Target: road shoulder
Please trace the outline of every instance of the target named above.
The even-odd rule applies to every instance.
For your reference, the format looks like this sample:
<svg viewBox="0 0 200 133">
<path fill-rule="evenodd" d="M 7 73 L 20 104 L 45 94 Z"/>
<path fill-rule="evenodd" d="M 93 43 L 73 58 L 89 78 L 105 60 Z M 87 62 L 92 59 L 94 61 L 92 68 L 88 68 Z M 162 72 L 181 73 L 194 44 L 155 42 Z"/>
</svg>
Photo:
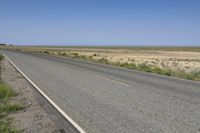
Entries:
<svg viewBox="0 0 200 133">
<path fill-rule="evenodd" d="M 16 70 L 10 63 L 6 58 L 2 63 L 2 71 L 1 76 L 2 80 L 13 88 L 18 94 L 18 96 L 13 98 L 11 102 L 17 102 L 21 103 L 27 107 L 21 111 L 16 112 L 9 115 L 10 118 L 13 118 L 13 126 L 20 130 L 24 131 L 22 132 L 42 133 L 46 132 L 51 133 L 55 133 L 59 132 L 59 131 L 55 124 L 50 118 L 44 109 L 43 109 L 38 101 L 35 96 L 36 95 L 33 89 L 33 88 L 20 73 L 16 71 Z"/>
</svg>

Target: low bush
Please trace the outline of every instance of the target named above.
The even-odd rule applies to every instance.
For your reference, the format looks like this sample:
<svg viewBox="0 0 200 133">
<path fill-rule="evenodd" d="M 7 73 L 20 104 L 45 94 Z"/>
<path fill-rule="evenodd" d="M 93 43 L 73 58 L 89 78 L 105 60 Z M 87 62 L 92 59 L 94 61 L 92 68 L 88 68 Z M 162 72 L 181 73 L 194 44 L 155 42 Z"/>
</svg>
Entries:
<svg viewBox="0 0 200 133">
<path fill-rule="evenodd" d="M 50 54 L 50 52 L 46 50 L 42 52 L 45 54 Z"/>
<path fill-rule="evenodd" d="M 111 63 L 107 60 L 109 59 L 103 58 L 101 58 L 97 60 L 97 62 L 105 64 L 109 64 Z"/>
<path fill-rule="evenodd" d="M 137 66 L 138 70 L 148 72 L 153 72 L 153 69 L 149 66 L 143 63 L 141 64 L 140 64 Z"/>
<path fill-rule="evenodd" d="M 0 121 L 0 133 L 19 133 L 21 132 L 11 127 L 10 124 L 12 122 L 8 121 Z"/>
<path fill-rule="evenodd" d="M 9 86 L 4 83 L 0 82 L 0 133 L 16 133 L 20 132 L 10 126 L 11 121 L 5 117 L 10 113 L 15 112 L 17 111 L 25 108 L 26 107 L 20 104 L 11 104 L 9 101 L 10 98 L 14 96 L 16 96 L 16 94 Z"/>
<path fill-rule="evenodd" d="M 79 53 L 71 53 L 70 56 L 75 58 L 79 58 L 79 56 L 80 58 Z"/>
<path fill-rule="evenodd" d="M 0 83 L 0 100 L 7 98 L 9 98 L 13 96 L 16 96 L 16 93 L 8 86 L 4 83 Z"/>
<path fill-rule="evenodd" d="M 11 104 L 6 102 L 2 104 L 0 104 L 0 113 L 8 113 L 15 112 L 19 110 L 26 108 L 25 107 L 19 104 Z"/>
<path fill-rule="evenodd" d="M 68 54 L 64 52 L 65 53 L 61 53 L 58 55 L 64 56 L 68 56 Z"/>
<path fill-rule="evenodd" d="M 4 59 L 4 57 L 1 53 L 0 56 L 0 61 Z"/>
</svg>

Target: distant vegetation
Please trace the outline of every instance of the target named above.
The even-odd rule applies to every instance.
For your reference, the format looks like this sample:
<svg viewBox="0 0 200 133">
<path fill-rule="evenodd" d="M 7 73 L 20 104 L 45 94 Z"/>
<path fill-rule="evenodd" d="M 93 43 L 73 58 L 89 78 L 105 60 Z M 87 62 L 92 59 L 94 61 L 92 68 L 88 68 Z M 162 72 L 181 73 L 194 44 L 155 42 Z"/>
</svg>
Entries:
<svg viewBox="0 0 200 133">
<path fill-rule="evenodd" d="M 0 46 L 15 46 L 12 44 L 8 44 L 0 43 Z"/>
</svg>

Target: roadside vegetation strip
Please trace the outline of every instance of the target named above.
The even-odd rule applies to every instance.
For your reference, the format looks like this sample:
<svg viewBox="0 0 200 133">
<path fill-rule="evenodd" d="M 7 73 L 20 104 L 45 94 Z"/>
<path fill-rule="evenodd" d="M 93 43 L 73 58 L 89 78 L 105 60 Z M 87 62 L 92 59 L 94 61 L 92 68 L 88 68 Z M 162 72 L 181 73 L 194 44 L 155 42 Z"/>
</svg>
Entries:
<svg viewBox="0 0 200 133">
<path fill-rule="evenodd" d="M 17 133 L 21 132 L 16 129 L 12 127 L 11 126 L 11 122 L 12 122 L 11 120 L 7 118 L 7 115 L 13 112 L 16 112 L 17 111 L 25 108 L 26 107 L 20 104 L 16 104 L 16 103 L 14 104 L 10 103 L 10 100 L 11 98 L 16 96 L 17 95 L 16 92 L 13 91 L 7 84 L 2 82 L 1 80 L 0 83 L 0 133 Z M 4 56 L 0 54 L 0 64 L 1 66 L 1 62 L 4 58 Z"/>
<path fill-rule="evenodd" d="M 142 71 L 163 75 L 170 76 L 187 79 L 190 80 L 195 80 L 200 81 L 200 71 L 196 71 L 188 72 L 175 70 L 167 68 L 161 68 L 156 66 L 150 65 L 148 65 L 144 63 L 140 64 L 129 63 L 123 62 L 125 63 L 117 62 L 112 62 L 105 58 L 94 59 L 93 57 L 97 55 L 95 54 L 92 56 L 81 55 L 78 53 L 73 53 L 67 52 L 69 53 L 63 52 L 58 52 L 59 57 L 60 56 L 63 56 L 80 59 L 83 60 L 92 62 L 104 64 L 121 67 Z M 44 52 L 40 52 L 40 53 L 47 54 L 56 55 L 46 50 Z"/>
</svg>

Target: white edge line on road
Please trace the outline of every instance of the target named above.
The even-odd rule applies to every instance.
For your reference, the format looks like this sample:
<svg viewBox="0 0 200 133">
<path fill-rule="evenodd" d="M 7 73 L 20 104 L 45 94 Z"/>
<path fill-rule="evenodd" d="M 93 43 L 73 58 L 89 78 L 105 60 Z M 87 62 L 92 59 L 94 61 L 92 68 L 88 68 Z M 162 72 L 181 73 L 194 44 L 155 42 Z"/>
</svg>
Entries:
<svg viewBox="0 0 200 133">
<path fill-rule="evenodd" d="M 96 75 L 96 77 L 106 80 L 119 84 L 125 86 L 130 87 L 130 85 L 126 83 L 119 81 L 115 80 L 105 77 L 98 75 Z"/>
<path fill-rule="evenodd" d="M 54 106 L 57 110 L 58 111 L 74 126 L 80 133 L 86 133 L 72 118 L 68 115 L 55 103 L 44 93 L 41 89 L 26 76 L 13 62 L 4 54 L 3 54 L 14 67 L 26 78 L 26 80 L 32 84 L 34 88 L 36 88 L 39 93 L 44 97 L 45 97 L 46 101 L 47 99 L 49 103 L 53 105 L 53 108 Z"/>
</svg>

